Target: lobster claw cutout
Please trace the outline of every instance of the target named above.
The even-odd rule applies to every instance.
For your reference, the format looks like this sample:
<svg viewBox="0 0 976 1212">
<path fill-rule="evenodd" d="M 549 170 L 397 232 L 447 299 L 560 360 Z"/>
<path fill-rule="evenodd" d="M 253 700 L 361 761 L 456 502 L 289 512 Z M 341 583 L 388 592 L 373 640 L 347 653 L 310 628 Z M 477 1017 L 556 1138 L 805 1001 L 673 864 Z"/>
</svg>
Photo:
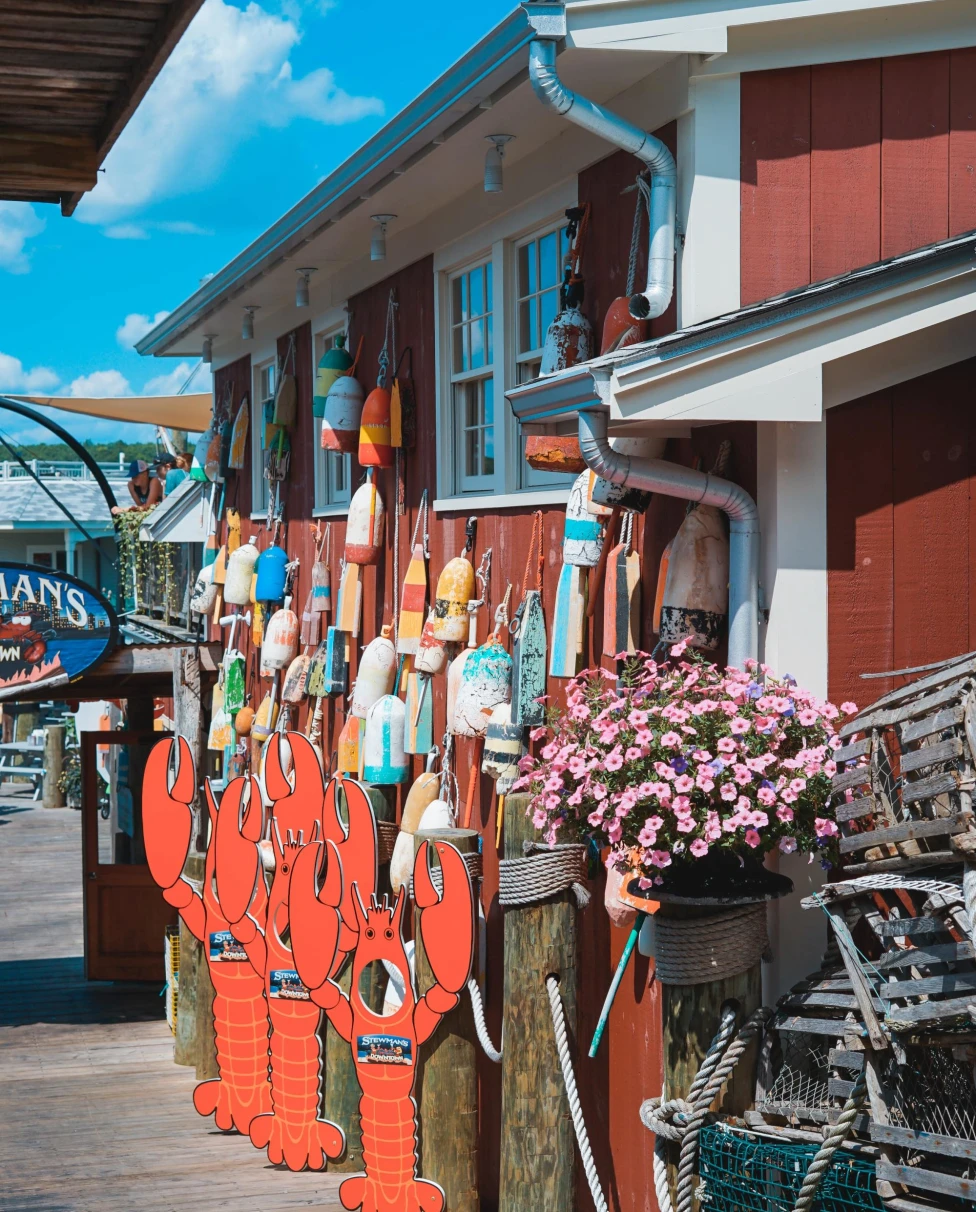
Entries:
<svg viewBox="0 0 976 1212">
<path fill-rule="evenodd" d="M 343 894 L 343 873 L 337 849 L 331 839 L 323 843 L 314 843 L 305 847 L 295 860 L 289 897 L 289 915 L 292 947 L 296 968 L 303 982 L 309 989 L 317 990 L 332 976 L 344 957 L 339 945 L 341 923 L 339 909 Z M 325 877 L 321 891 L 316 895 L 319 865 L 324 857 Z"/>
<path fill-rule="evenodd" d="M 221 908 L 228 921 L 234 926 L 243 920 L 253 900 L 260 872 L 260 853 L 256 844 L 263 832 L 263 810 L 260 789 L 255 778 L 236 777 L 229 783 L 223 795 L 217 821 L 215 840 L 217 893 Z"/>
<path fill-rule="evenodd" d="M 322 820 L 324 837 L 334 844 L 342 870 L 342 898 L 339 904 L 342 927 L 339 940 L 340 951 L 347 953 L 355 949 L 359 929 L 354 900 L 354 885 L 368 904 L 375 893 L 378 879 L 378 845 L 375 819 L 366 789 L 355 780 L 336 775 L 330 780 L 325 796 Z M 339 813 L 340 796 L 345 800 L 348 824 L 344 828 Z"/>
<path fill-rule="evenodd" d="M 143 817 L 144 839 L 148 863 L 154 882 L 166 891 L 180 882 L 190 843 L 193 820 L 190 805 L 194 799 L 195 773 L 189 744 L 180 736 L 176 741 L 162 740 L 153 747 L 146 763 L 143 787 Z M 169 775 L 175 745 L 177 756 L 176 772 L 171 786 Z"/>
<path fill-rule="evenodd" d="M 414 892 L 416 904 L 423 912 L 421 920 L 424 948 L 439 988 L 452 995 L 458 994 L 465 986 L 470 976 L 474 956 L 475 934 L 475 909 L 472 883 L 462 855 L 452 844 L 440 841 L 424 841 L 418 851 L 414 867 Z M 443 894 L 438 894 L 431 878 L 429 866 L 429 849 L 432 844 L 435 850 L 443 872 Z"/>
<path fill-rule="evenodd" d="M 264 778 L 267 795 L 274 803 L 274 824 L 273 839 L 278 850 L 290 834 L 294 841 L 304 844 L 318 839 L 321 829 L 325 794 L 319 756 L 309 740 L 301 733 L 276 734 L 267 750 Z M 292 760 L 292 783 L 286 773 L 283 746 L 286 740 Z"/>
</svg>

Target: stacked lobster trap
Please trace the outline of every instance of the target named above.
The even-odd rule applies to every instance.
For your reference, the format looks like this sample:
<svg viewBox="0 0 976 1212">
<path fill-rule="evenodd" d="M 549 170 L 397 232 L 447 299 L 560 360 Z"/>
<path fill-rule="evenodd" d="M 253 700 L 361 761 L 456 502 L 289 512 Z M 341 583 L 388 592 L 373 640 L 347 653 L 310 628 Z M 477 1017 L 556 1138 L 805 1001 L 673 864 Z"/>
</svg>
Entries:
<svg viewBox="0 0 976 1212">
<path fill-rule="evenodd" d="M 825 1135 L 845 1111 L 856 1112 L 847 1142 L 857 1154 L 873 1158 L 878 1196 L 891 1212 L 955 1211 L 976 1207 L 976 837 L 972 798 L 976 775 L 976 654 L 923 671 L 925 676 L 884 696 L 843 727 L 833 789 L 842 865 L 839 879 L 803 902 L 806 909 L 828 916 L 832 928 L 819 971 L 798 984 L 781 1000 L 761 1051 L 755 1109 L 746 1119 L 752 1130 L 793 1142 Z"/>
</svg>

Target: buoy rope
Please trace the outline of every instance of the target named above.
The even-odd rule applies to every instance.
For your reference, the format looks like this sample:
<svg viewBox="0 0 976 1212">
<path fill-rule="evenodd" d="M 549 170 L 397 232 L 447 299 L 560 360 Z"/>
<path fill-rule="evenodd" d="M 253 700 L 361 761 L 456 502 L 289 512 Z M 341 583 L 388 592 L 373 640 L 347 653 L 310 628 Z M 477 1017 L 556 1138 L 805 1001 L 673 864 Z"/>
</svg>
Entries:
<svg viewBox="0 0 976 1212">
<path fill-rule="evenodd" d="M 495 1048 L 488 1032 L 480 988 L 476 979 L 472 976 L 467 984 L 477 1036 L 484 1052 L 493 1063 L 501 1063 L 502 1057 L 502 1050 Z"/>
<path fill-rule="evenodd" d="M 546 987 L 549 999 L 556 1046 L 576 1137 L 585 1174 L 596 1212 L 608 1212 L 608 1207 L 600 1182 L 591 1148 L 580 1101 L 573 1068 L 563 1005 L 559 988 L 558 978 L 553 974 L 546 977 Z"/>
<path fill-rule="evenodd" d="M 734 976 L 754 966 L 768 950 L 768 941 L 765 903 L 736 907 L 707 917 L 694 919 L 670 918 L 657 914 L 655 918 L 655 972 L 658 980 L 665 984 L 688 985 L 703 983 Z"/>
<path fill-rule="evenodd" d="M 650 205 L 650 181 L 643 173 L 636 177 L 636 185 L 637 195 L 632 230 L 627 276 L 626 293 L 628 297 L 632 296 L 635 292 L 640 241 L 640 227 L 642 215 L 647 212 L 649 225 Z"/>
<path fill-rule="evenodd" d="M 523 846 L 525 857 L 499 860 L 499 904 L 505 909 L 535 904 L 570 890 L 574 892 L 579 907 L 583 908 L 589 903 L 590 894 L 586 886 L 587 872 L 587 846 L 577 843 L 558 845 L 551 847 L 527 841 Z"/>
</svg>

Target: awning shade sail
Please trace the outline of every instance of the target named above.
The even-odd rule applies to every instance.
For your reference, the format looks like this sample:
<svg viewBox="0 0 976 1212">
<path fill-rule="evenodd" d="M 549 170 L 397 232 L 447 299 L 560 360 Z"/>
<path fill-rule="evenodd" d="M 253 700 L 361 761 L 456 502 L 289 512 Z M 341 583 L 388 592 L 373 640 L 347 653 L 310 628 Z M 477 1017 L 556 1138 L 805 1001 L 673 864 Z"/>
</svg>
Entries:
<svg viewBox="0 0 976 1212">
<path fill-rule="evenodd" d="M 199 432 L 205 431 L 210 423 L 212 408 L 212 397 L 210 392 L 167 396 L 143 396 L 95 398 L 25 395 L 10 395 L 11 399 L 30 404 L 48 406 L 85 415 L 136 423 L 156 424 L 171 428 Z"/>
</svg>

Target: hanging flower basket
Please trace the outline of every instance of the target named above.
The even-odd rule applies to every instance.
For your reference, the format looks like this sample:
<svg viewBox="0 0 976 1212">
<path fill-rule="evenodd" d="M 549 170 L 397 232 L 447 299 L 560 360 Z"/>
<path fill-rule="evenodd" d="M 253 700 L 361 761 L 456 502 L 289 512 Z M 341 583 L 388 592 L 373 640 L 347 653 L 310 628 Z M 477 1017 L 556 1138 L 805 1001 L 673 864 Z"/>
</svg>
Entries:
<svg viewBox="0 0 976 1212">
<path fill-rule="evenodd" d="M 570 837 L 595 843 L 606 855 L 607 866 L 632 873 L 631 889 L 653 895 L 685 896 L 710 902 L 765 899 L 788 891 L 788 881 L 763 867 L 763 858 L 772 851 L 807 854 L 828 869 L 836 862 L 837 825 L 828 804 L 836 766 L 832 752 L 841 745 L 834 727 L 857 707 L 820 701 L 789 678 L 775 679 L 768 667 L 751 661 L 746 671 L 712 665 L 682 642 L 672 647 L 670 660 L 660 664 L 644 653 L 624 659 L 619 679 L 604 669 L 587 669 L 569 684 L 565 710 L 550 711 L 548 725 L 532 730 L 533 740 L 547 739 L 538 756 L 522 758 L 519 787 L 531 795 L 528 813 L 549 842 Z"/>
</svg>

